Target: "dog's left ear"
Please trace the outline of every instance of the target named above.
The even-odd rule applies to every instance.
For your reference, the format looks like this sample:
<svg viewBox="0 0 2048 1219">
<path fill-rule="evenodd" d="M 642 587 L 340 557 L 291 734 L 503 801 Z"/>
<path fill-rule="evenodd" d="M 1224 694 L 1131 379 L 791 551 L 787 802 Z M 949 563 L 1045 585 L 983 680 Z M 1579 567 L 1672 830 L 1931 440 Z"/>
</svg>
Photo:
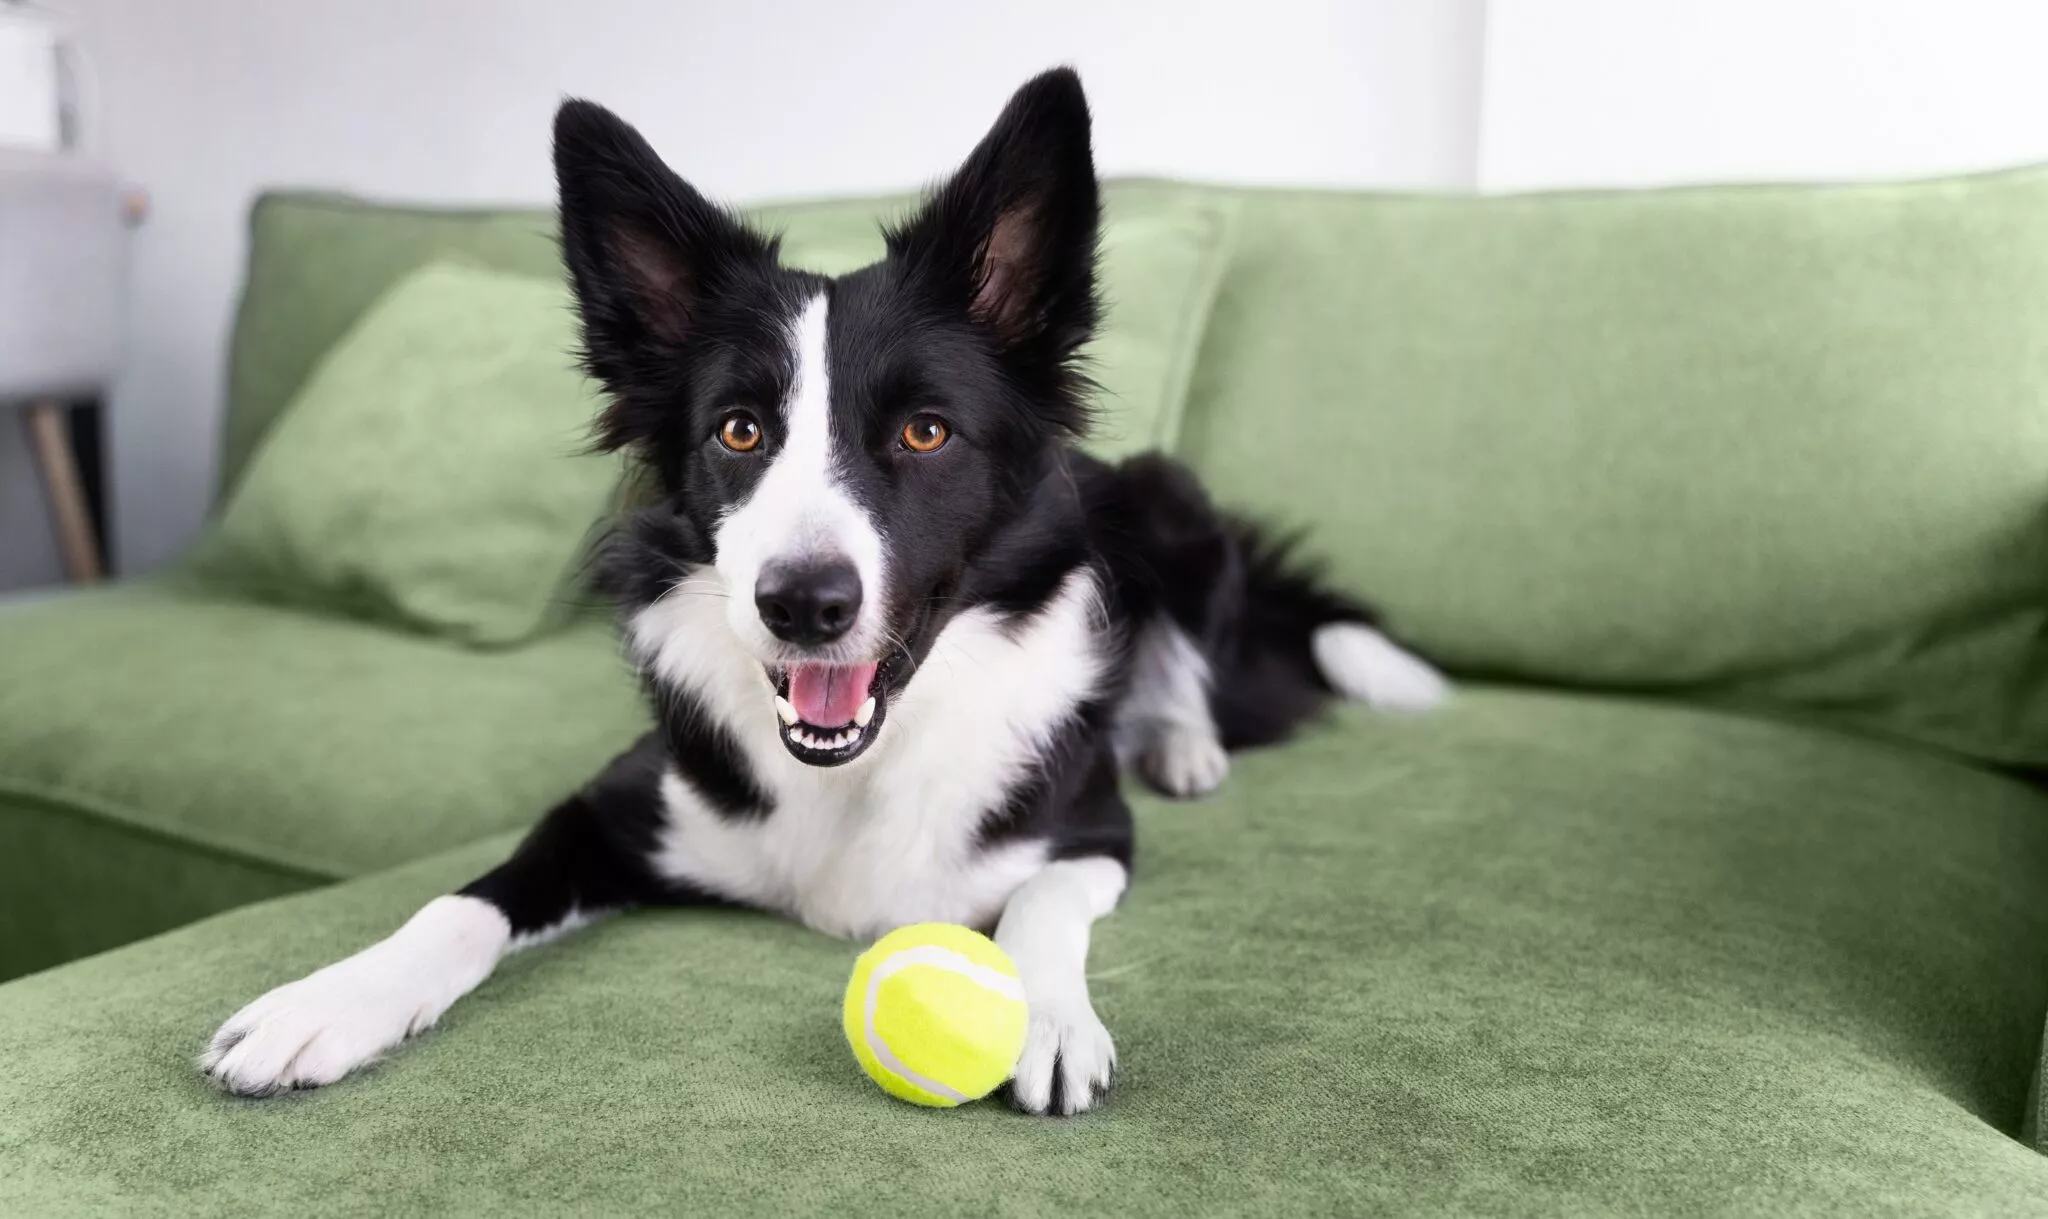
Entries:
<svg viewBox="0 0 2048 1219">
<path fill-rule="evenodd" d="M 1090 116 L 1080 80 L 1073 70 L 1059 67 L 1030 80 L 1016 92 L 992 128 L 959 169 L 905 225 L 889 234 L 890 250 L 919 278 L 994 331 L 1005 351 L 1043 356 L 1063 363 L 1088 339 L 1096 323 L 1095 266 L 1100 202 L 1090 143 Z"/>
</svg>

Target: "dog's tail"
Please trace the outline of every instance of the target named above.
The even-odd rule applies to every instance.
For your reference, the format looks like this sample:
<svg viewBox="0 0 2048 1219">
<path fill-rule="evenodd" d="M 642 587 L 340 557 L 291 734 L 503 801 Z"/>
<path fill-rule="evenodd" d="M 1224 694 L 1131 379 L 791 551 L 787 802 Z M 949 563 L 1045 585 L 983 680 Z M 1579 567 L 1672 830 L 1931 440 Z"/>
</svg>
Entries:
<svg viewBox="0 0 2048 1219">
<path fill-rule="evenodd" d="M 1317 627 L 1311 637 L 1311 648 L 1320 677 L 1338 694 L 1390 712 L 1422 712 L 1440 705 L 1448 696 L 1449 684 L 1439 670 L 1368 623 L 1339 620 Z"/>
<path fill-rule="evenodd" d="M 1243 556 L 1249 636 L 1304 650 L 1316 677 L 1332 693 L 1388 712 L 1417 713 L 1439 706 L 1449 694 L 1449 682 L 1433 665 L 1395 640 L 1381 626 L 1378 615 L 1367 606 L 1329 588 L 1321 574 L 1297 560 L 1291 540 L 1274 538 L 1243 522 L 1235 522 L 1239 553 Z"/>
</svg>

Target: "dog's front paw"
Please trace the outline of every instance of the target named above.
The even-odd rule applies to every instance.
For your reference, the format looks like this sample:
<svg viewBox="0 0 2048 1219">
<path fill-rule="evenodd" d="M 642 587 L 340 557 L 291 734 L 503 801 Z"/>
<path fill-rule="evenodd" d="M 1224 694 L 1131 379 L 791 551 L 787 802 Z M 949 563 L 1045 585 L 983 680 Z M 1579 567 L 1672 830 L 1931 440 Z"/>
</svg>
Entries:
<svg viewBox="0 0 2048 1219">
<path fill-rule="evenodd" d="M 429 904 L 394 935 L 350 957 L 261 996 L 223 1023 L 198 1061 L 201 1070 L 235 1095 L 256 1096 L 332 1083 L 433 1024 L 459 998 L 486 977 L 509 941 L 509 923 L 495 907 L 470 897 L 443 897 Z"/>
<path fill-rule="evenodd" d="M 1084 1004 L 1071 1012 L 1033 1013 L 1029 1021 L 1026 1044 L 1009 1087 L 1010 1102 L 1021 1111 L 1037 1115 L 1066 1116 L 1088 1111 L 1101 1103 L 1111 1087 L 1115 1066 L 1115 1050 L 1110 1035 L 1091 1008 Z"/>
<path fill-rule="evenodd" d="M 1176 725 L 1160 727 L 1141 756 L 1141 767 L 1146 777 L 1164 794 L 1184 799 L 1205 795 L 1219 787 L 1229 771 L 1229 756 L 1214 733 Z"/>
<path fill-rule="evenodd" d="M 202 1071 L 232 1094 L 255 1097 L 333 1083 L 432 1023 L 442 1010 L 401 993 L 399 982 L 365 953 L 270 991 L 242 1009 L 221 1026 L 198 1061 Z"/>
</svg>

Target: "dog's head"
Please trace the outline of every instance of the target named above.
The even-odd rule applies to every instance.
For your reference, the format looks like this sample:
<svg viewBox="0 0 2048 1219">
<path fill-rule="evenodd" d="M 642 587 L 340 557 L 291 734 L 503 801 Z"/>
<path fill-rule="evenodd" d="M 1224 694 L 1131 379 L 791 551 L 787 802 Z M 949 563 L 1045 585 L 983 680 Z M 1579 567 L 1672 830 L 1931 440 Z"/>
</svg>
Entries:
<svg viewBox="0 0 2048 1219">
<path fill-rule="evenodd" d="M 1073 72 L 1056 69 L 1023 86 L 959 170 L 888 236 L 885 260 L 834 280 L 780 266 L 775 242 L 711 203 L 667 168 L 634 129 L 600 106 L 571 100 L 557 114 L 555 148 L 564 252 L 582 315 L 586 366 L 609 392 L 598 433 L 605 448 L 631 447 L 660 486 L 661 501 L 641 523 L 673 575 L 714 571 L 725 595 L 725 623 L 769 677 L 761 714 L 780 716 L 784 744 L 803 762 L 829 766 L 856 758 L 878 735 L 889 705 L 1007 527 L 1015 523 L 1087 413 L 1076 353 L 1094 329 L 1098 199 L 1085 97 Z"/>
</svg>

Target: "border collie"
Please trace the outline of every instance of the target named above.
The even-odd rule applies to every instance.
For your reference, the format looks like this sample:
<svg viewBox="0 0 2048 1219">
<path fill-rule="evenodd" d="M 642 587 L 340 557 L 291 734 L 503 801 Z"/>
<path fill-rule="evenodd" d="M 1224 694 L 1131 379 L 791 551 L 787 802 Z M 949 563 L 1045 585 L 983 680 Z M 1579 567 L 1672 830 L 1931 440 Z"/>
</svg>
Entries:
<svg viewBox="0 0 2048 1219">
<path fill-rule="evenodd" d="M 455 894 L 435 899 L 386 940 L 253 1001 L 219 1028 L 200 1063 L 227 1091 L 250 1096 L 331 1083 L 432 1024 L 509 952 L 626 907 L 728 903 L 777 911 L 834 936 L 867 937 L 928 919 L 988 928 L 1016 964 L 1029 1002 L 1029 1033 L 1009 1094 L 1023 1111 L 1066 1115 L 1093 1107 L 1109 1086 L 1116 1053 L 1091 1004 L 1085 968 L 1091 925 L 1116 905 L 1131 876 L 1134 825 L 1118 785 L 1126 766 L 1177 797 L 1204 795 L 1225 779 L 1229 750 L 1279 740 L 1335 694 L 1407 710 L 1437 702 L 1443 679 L 1376 629 L 1370 611 L 1289 563 L 1283 546 L 1214 508 L 1189 472 L 1158 455 L 1110 467 L 1069 447 L 1086 425 L 1089 386 L 1078 355 L 1097 324 L 1098 195 L 1086 101 L 1076 74 L 1062 68 L 1026 83 L 959 170 L 888 236 L 883 261 L 835 280 L 778 265 L 777 245 L 674 175 L 633 128 L 597 104 L 568 100 L 553 128 L 564 254 L 580 310 L 586 367 L 609 394 L 597 427 L 602 446 L 636 454 L 654 502 L 620 522 L 599 563 L 659 725 L 544 818 L 511 858 Z"/>
</svg>

